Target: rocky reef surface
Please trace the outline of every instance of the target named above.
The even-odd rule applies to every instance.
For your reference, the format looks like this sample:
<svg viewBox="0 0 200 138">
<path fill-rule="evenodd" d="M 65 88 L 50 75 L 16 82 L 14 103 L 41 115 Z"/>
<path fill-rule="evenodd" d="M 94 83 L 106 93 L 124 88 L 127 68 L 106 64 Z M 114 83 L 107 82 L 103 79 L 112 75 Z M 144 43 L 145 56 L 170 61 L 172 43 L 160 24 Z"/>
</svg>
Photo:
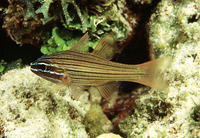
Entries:
<svg viewBox="0 0 200 138">
<path fill-rule="evenodd" d="M 151 51 L 156 58 L 163 56 L 168 56 L 172 57 L 171 67 L 164 75 L 165 78 L 169 80 L 169 87 L 167 92 L 163 92 L 155 90 L 150 90 L 148 94 L 143 94 L 140 98 L 136 100 L 136 105 L 133 109 L 132 114 L 124 120 L 120 122 L 119 126 L 123 132 L 128 134 L 129 136 L 156 137 L 200 137 L 199 124 L 199 111 L 200 86 L 199 88 L 200 80 L 200 75 L 199 71 L 200 67 L 200 35 L 199 31 L 200 27 L 200 19 L 199 21 L 200 12 L 199 1 L 180 1 L 162 0 L 158 5 L 155 11 L 151 16 L 148 26 L 149 32 L 149 43 L 152 47 L 152 51 Z"/>
<path fill-rule="evenodd" d="M 169 81 L 169 86 L 167 91 L 160 91 L 145 87 L 141 87 L 133 91 L 124 99 L 125 95 L 121 95 L 115 103 L 109 104 L 103 101 L 96 89 L 92 87 L 89 91 L 81 91 L 80 101 L 73 99 L 69 90 L 66 87 L 58 91 L 54 89 L 55 85 L 33 74 L 30 70 L 29 65 L 23 68 L 19 67 L 4 72 L 0 77 L 0 131 L 1 137 L 18 137 L 22 136 L 26 137 L 30 136 L 37 137 L 91 137 L 111 135 L 116 138 L 120 136 L 112 134 L 99 134 L 111 132 L 117 133 L 124 137 L 134 137 L 138 136 L 145 137 L 199 137 L 200 133 L 199 129 L 200 125 L 200 109 L 199 105 L 200 91 L 200 75 L 199 70 L 200 54 L 200 3 L 198 0 L 190 1 L 178 0 L 180 1 L 161 0 L 153 11 L 146 27 L 148 34 L 149 49 L 151 58 L 158 58 L 164 56 L 168 56 L 172 57 L 170 66 L 162 76 Z M 69 34 L 70 38 L 66 38 L 66 34 L 71 30 L 82 32 L 89 31 L 95 35 L 91 36 L 95 39 L 101 38 L 103 33 L 111 31 L 104 28 L 109 28 L 108 23 L 116 24 L 120 22 L 123 28 L 128 32 L 124 39 L 128 43 L 129 35 L 134 33 L 134 27 L 125 21 L 129 14 L 123 15 L 124 11 L 119 11 L 123 16 L 119 15 L 115 10 L 112 14 L 116 14 L 115 20 L 102 17 L 107 17 L 103 9 L 110 9 L 115 8 L 116 2 L 104 3 L 92 3 L 92 5 L 80 8 L 78 3 L 73 0 L 69 1 L 65 0 L 57 1 L 52 0 L 38 1 L 15 0 L 9 1 L 10 5 L 4 19 L 5 24 L 4 26 L 13 40 L 21 44 L 35 42 L 42 45 L 41 49 L 46 55 L 56 51 L 69 49 L 67 46 L 72 44 L 80 37 L 75 34 Z M 143 5 L 152 3 L 151 1 L 141 0 L 135 0 L 127 3 Z M 34 35 L 38 28 L 48 26 L 51 24 L 50 30 L 40 31 L 36 38 Z M 80 9 L 90 9 L 90 11 L 97 10 L 90 13 L 88 18 L 81 18 L 88 14 Z M 120 4 L 126 3 L 126 1 L 118 1 L 117 9 L 120 9 Z M 57 6 L 65 10 L 52 12 Z M 132 23 L 136 24 L 139 14 L 136 15 Z M 63 25 L 52 24 L 52 22 L 62 22 Z M 13 6 L 18 6 L 13 12 Z M 68 9 L 74 8 L 72 13 Z M 46 6 L 50 7 L 45 10 L 43 8 Z M 61 30 L 66 27 L 66 32 Z M 121 30 L 119 34 L 125 34 Z M 73 18 L 76 14 L 78 19 Z M 21 13 L 31 11 L 24 14 Z M 26 27 L 25 31 L 21 31 Z"/>
</svg>

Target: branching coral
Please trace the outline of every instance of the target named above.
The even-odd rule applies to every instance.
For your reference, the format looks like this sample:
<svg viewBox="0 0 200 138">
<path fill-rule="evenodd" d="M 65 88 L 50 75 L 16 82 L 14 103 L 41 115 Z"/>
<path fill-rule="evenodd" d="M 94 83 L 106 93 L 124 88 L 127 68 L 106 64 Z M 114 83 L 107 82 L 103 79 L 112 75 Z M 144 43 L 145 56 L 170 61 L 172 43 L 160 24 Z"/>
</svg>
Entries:
<svg viewBox="0 0 200 138">
<path fill-rule="evenodd" d="M 69 4 L 72 4 L 74 7 L 77 13 L 77 14 L 79 17 L 81 21 L 82 25 L 82 31 L 84 34 L 87 30 L 88 26 L 87 20 L 87 16 L 86 14 L 82 14 L 80 9 L 76 3 L 76 1 L 74 0 L 61 0 L 62 8 L 65 16 L 66 24 L 69 25 L 72 20 L 73 22 L 73 20 L 69 15 L 68 10 Z"/>
<path fill-rule="evenodd" d="M 43 18 L 41 19 L 43 23 L 43 25 L 52 20 L 54 17 L 49 17 L 49 12 L 50 4 L 54 1 L 52 0 L 44 0 L 42 6 L 34 12 L 37 14 L 42 13 L 43 14 Z"/>
</svg>

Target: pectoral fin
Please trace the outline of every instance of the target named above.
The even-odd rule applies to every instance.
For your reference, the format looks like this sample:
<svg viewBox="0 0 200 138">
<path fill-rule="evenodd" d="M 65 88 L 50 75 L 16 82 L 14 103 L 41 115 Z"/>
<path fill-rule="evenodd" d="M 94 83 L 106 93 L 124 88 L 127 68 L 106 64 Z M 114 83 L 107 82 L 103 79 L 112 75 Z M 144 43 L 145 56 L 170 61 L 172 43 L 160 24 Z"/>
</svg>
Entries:
<svg viewBox="0 0 200 138">
<path fill-rule="evenodd" d="M 68 87 L 70 91 L 72 94 L 72 95 L 75 99 L 76 100 L 81 101 L 80 98 L 85 91 L 86 88 L 83 86 L 69 85 Z"/>
</svg>

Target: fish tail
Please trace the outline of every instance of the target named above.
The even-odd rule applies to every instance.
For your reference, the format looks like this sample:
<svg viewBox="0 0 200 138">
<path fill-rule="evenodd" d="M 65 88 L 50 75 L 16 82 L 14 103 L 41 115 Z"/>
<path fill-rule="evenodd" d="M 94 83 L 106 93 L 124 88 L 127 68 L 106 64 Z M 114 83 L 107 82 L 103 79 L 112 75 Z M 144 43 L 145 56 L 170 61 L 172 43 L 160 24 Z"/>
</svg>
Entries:
<svg viewBox="0 0 200 138">
<path fill-rule="evenodd" d="M 162 57 L 157 59 L 138 65 L 140 66 L 142 71 L 144 71 L 144 74 L 141 75 L 139 80 L 137 82 L 151 87 L 162 91 L 166 91 L 166 88 L 167 90 L 169 84 L 168 84 L 167 80 L 164 79 L 163 74 L 169 66 L 172 60 L 170 57 Z"/>
</svg>

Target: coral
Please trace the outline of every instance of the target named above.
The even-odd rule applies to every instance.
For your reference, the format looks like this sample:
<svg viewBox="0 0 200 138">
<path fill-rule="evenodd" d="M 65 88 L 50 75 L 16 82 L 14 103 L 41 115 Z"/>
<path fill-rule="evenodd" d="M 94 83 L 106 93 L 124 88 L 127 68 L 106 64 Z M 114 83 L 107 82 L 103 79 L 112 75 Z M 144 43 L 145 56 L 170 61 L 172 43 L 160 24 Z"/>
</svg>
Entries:
<svg viewBox="0 0 200 138">
<path fill-rule="evenodd" d="M 133 114 L 128 117 L 124 120 L 120 122 L 119 126 L 121 131 L 131 137 L 135 136 L 148 137 L 200 137 L 199 122 L 197 118 L 198 113 L 194 111 L 196 106 L 193 101 L 198 101 L 200 97 L 199 91 L 200 77 L 199 71 L 200 67 L 199 65 L 200 59 L 200 36 L 199 32 L 200 26 L 199 13 L 200 9 L 198 5 L 200 4 L 198 0 L 192 1 L 178 1 L 162 0 L 158 5 L 156 11 L 152 15 L 148 24 L 149 30 L 149 42 L 152 47 L 152 51 L 156 57 L 167 56 L 173 57 L 170 67 L 163 76 L 165 78 L 169 81 L 169 86 L 168 91 L 164 92 L 156 90 L 152 90 L 148 93 L 143 95 L 136 100 L 136 105 L 133 109 Z"/>
<path fill-rule="evenodd" d="M 34 137 L 40 136 L 41 137 L 88 137 L 88 136 L 85 130 L 85 126 L 80 123 L 82 117 L 84 117 L 89 108 L 89 105 L 78 102 L 80 101 L 75 101 L 70 98 L 70 92 L 65 88 L 59 91 L 53 91 L 52 87 L 53 87 L 52 83 L 44 80 L 31 73 L 29 67 L 21 69 L 14 69 L 9 71 L 1 76 L 0 85 L 0 106 L 1 130 L 5 130 L 3 135 L 6 137 L 21 137 L 22 135 L 25 137 L 29 137 L 30 135 Z"/>
<path fill-rule="evenodd" d="M 52 0 L 45 0 L 47 1 L 44 0 L 42 6 L 34 12 L 37 14 L 42 13 L 43 14 L 43 18 L 41 20 L 43 23 L 43 25 L 52 20 L 54 17 L 49 17 L 49 12 L 50 4 L 54 1 Z"/>
<path fill-rule="evenodd" d="M 108 6 L 103 7 L 107 10 L 101 11 L 101 15 L 94 14 L 92 11 L 92 14 L 84 15 L 83 17 L 82 13 L 86 14 L 86 13 L 83 9 L 81 13 L 81 11 L 75 1 L 63 1 L 65 0 L 61 1 L 62 7 L 66 9 L 65 10 L 63 9 L 66 21 L 60 26 L 52 29 L 52 33 L 47 32 L 45 38 L 47 39 L 43 41 L 43 45 L 41 48 L 42 53 L 46 54 L 50 54 L 57 51 L 68 50 L 73 44 L 73 43 L 78 41 L 81 36 L 75 30 L 78 30 L 84 32 L 88 29 L 89 34 L 91 37 L 88 47 L 94 48 L 98 42 L 100 38 L 105 37 L 106 33 L 111 31 L 112 30 L 116 32 L 118 32 L 118 40 L 122 40 L 126 39 L 128 32 L 129 32 L 133 31 L 130 29 L 128 30 L 127 28 L 121 20 L 122 17 L 118 18 L 115 14 L 117 10 L 115 6 L 114 5 L 113 7 L 111 2 Z M 69 3 L 70 3 L 75 6 L 74 7 L 78 14 L 82 24 L 75 18 L 70 17 L 67 9 L 69 8 Z M 106 9 L 105 7 L 110 7 Z M 112 12 L 109 11 L 110 8 Z M 59 35 L 59 31 L 60 33 L 62 35 Z M 74 30 L 74 31 L 73 32 L 70 30 Z M 69 11 L 72 12 L 74 11 Z"/>
<path fill-rule="evenodd" d="M 91 137 L 94 137 L 103 133 L 109 132 L 112 128 L 112 124 L 110 120 L 108 120 L 108 119 L 105 114 L 104 114 L 102 109 L 100 105 L 96 104 L 92 104 L 89 111 L 86 113 L 85 118 L 83 123 L 85 124 L 86 128 L 86 129 L 89 133 Z"/>
<path fill-rule="evenodd" d="M 12 40 L 13 40 L 20 44 L 28 43 L 35 44 L 38 42 L 41 36 L 41 32 L 38 30 L 42 23 L 41 22 L 38 18 L 38 20 L 24 20 L 24 16 L 25 12 L 24 5 L 20 4 L 20 2 L 16 2 L 10 1 L 10 5 L 9 5 L 8 9 L 6 9 L 4 20 L 4 26 L 2 27 L 6 28 L 7 31 Z M 37 30 L 37 34 L 36 32 Z"/>
<path fill-rule="evenodd" d="M 61 0 L 61 2 L 65 18 L 67 26 L 68 25 L 69 25 L 72 20 L 73 22 L 73 18 L 70 17 L 68 11 L 69 4 L 72 4 L 74 7 L 77 13 L 77 14 L 79 17 L 81 21 L 82 25 L 82 31 L 84 34 L 87 30 L 88 26 L 87 20 L 87 16 L 85 13 L 84 15 L 82 14 L 80 9 L 76 3 L 76 1 L 74 0 Z"/>
<path fill-rule="evenodd" d="M 26 16 L 25 14 L 24 20 L 28 20 L 30 18 L 34 18 L 32 19 L 37 20 L 37 17 L 34 11 L 34 6 L 31 1 L 27 0 L 23 0 L 25 1 L 21 0 L 21 2 L 25 2 L 27 7 Z"/>
<path fill-rule="evenodd" d="M 199 37 L 200 37 L 199 30 L 200 27 L 199 22 L 199 12 L 198 1 L 192 1 L 194 2 L 186 1 L 179 2 L 167 1 L 163 1 L 157 6 L 159 7 L 156 12 L 152 14 L 151 19 L 149 23 L 149 28 L 151 28 L 149 31 L 150 36 L 149 40 L 153 47 L 154 52 L 156 56 L 157 57 L 162 54 L 168 54 L 166 53 L 173 55 L 175 51 L 175 50 L 180 48 L 179 43 L 184 43 L 190 41 L 188 40 L 193 40 L 198 41 Z"/>
<path fill-rule="evenodd" d="M 95 89 L 90 89 L 91 96 L 89 101 L 88 93 L 84 91 L 80 98 L 81 102 L 72 99 L 70 93 L 66 87 L 57 92 L 53 88 L 53 84 L 31 74 L 28 67 L 21 69 L 13 69 L 1 76 L 0 85 L 0 128 L 1 136 L 10 137 L 31 136 L 52 137 L 56 136 L 63 137 L 94 137 L 103 133 L 109 132 L 118 125 L 119 131 L 129 137 L 200 137 L 199 125 L 199 110 L 198 108 L 200 95 L 199 93 L 200 75 L 199 70 L 200 54 L 200 24 L 199 15 L 200 11 L 199 6 L 200 2 L 198 0 L 190 1 L 180 1 L 162 0 L 157 6 L 155 10 L 152 14 L 148 24 L 149 42 L 154 57 L 169 56 L 174 57 L 171 63 L 171 67 L 162 76 L 169 81 L 169 86 L 168 91 L 164 92 L 144 87 L 137 89 L 129 94 L 123 94 L 118 96 L 112 106 L 103 100 L 100 107 L 101 96 L 97 94 Z M 30 1 L 22 0 L 9 1 L 9 8 L 4 10 L 4 26 L 12 39 L 19 43 L 34 43 L 41 44 L 41 51 L 45 54 L 50 54 L 59 51 L 70 49 L 74 42 L 78 41 L 84 32 L 88 31 L 90 35 L 89 47 L 93 48 L 104 35 L 111 31 L 118 32 L 118 40 L 122 40 L 121 45 L 129 42 L 134 35 L 134 29 L 139 18 L 137 13 L 134 17 L 126 4 L 126 0 L 118 1 L 109 1 L 105 0 L 100 2 L 93 1 L 88 5 L 87 0 L 79 2 L 74 0 L 34 0 Z M 140 0 L 136 0 L 131 3 L 148 4 L 153 1 Z M 193 100 L 198 104 L 196 105 Z"/>
<path fill-rule="evenodd" d="M 49 54 L 58 51 L 69 49 L 69 47 L 65 45 L 62 48 L 61 45 L 67 40 L 65 39 L 69 34 L 61 35 L 59 41 L 56 41 L 55 32 L 57 33 L 59 29 L 65 32 L 72 32 L 75 34 L 70 39 L 75 43 L 80 36 L 80 32 L 85 33 L 87 30 L 92 38 L 89 44 L 89 47 L 93 47 L 96 42 L 101 38 L 111 31 L 117 32 L 118 36 L 118 40 L 125 40 L 120 44 L 124 48 L 123 44 L 127 44 L 133 36 L 134 31 L 138 18 L 129 10 L 125 1 L 116 2 L 115 0 L 109 1 L 103 1 L 99 2 L 97 1 L 91 2 L 83 1 L 79 2 L 75 0 L 30 0 L 32 1 L 24 0 L 10 0 L 8 8 L 4 10 L 4 27 L 7 31 L 10 37 L 19 44 L 24 45 L 22 44 L 27 43 L 39 46 L 42 45 L 41 50 L 44 54 Z M 49 43 L 48 40 L 54 37 L 56 43 Z M 126 41 L 127 35 L 129 35 L 128 39 Z M 127 15 L 123 14 L 127 12 Z"/>
<path fill-rule="evenodd" d="M 0 130 L 5 137 L 13 137 L 11 136 L 20 137 L 21 135 L 26 136 L 59 137 L 89 137 L 87 133 L 92 137 L 108 132 L 112 130 L 113 126 L 111 122 L 103 112 L 102 107 L 98 104 L 93 104 L 98 101 L 101 95 L 93 96 L 92 105 L 88 98 L 88 93 L 83 90 L 80 95 L 79 100 L 81 101 L 72 100 L 70 91 L 66 87 L 58 91 L 55 89 L 55 85 L 50 82 L 43 79 L 35 75 L 31 72 L 29 67 L 22 68 L 24 69 L 19 68 L 10 70 L 1 76 L 0 85 Z M 90 93 L 95 93 L 96 89 L 94 88 L 90 88 Z"/>
<path fill-rule="evenodd" d="M 88 91 L 90 94 L 90 100 L 92 104 L 100 104 L 102 99 L 102 97 L 99 92 L 97 88 L 93 87 L 90 87 Z"/>
<path fill-rule="evenodd" d="M 172 114 L 173 110 L 172 106 L 169 102 L 165 102 L 164 99 L 166 98 L 166 94 L 162 97 L 161 98 L 159 94 L 158 96 L 156 95 L 160 93 L 159 92 L 151 91 L 150 92 L 145 94 L 146 93 L 141 94 L 141 96 L 137 99 L 136 100 L 135 104 L 133 107 L 131 115 L 130 115 L 124 120 L 123 120 L 119 123 L 119 127 L 121 131 L 121 132 L 125 133 L 129 136 L 133 137 L 138 136 L 144 136 L 143 134 L 149 126 L 149 124 L 154 123 L 155 121 L 159 122 L 160 121 L 166 116 L 168 115 L 169 116 Z M 138 95 L 140 95 L 139 92 Z"/>
</svg>

